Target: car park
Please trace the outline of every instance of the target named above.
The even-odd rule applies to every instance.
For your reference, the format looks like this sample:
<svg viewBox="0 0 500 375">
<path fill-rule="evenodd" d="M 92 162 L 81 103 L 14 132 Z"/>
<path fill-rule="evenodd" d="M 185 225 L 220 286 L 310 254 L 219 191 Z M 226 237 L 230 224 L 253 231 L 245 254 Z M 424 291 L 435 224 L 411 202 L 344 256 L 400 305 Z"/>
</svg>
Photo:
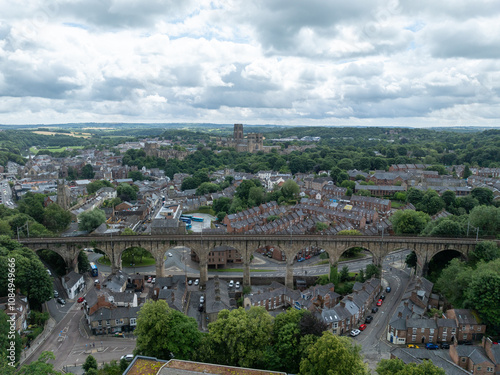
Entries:
<svg viewBox="0 0 500 375">
<path fill-rule="evenodd" d="M 359 326 L 359 330 L 362 331 L 363 331 L 367 328 L 366 324 L 362 324 Z"/>
<path fill-rule="evenodd" d="M 439 349 L 439 346 L 435 344 L 431 343 L 427 343 L 426 345 L 426 349 L 430 350 L 434 350 Z"/>
<path fill-rule="evenodd" d="M 241 288 L 240 287 L 240 283 L 238 282 L 236 282 L 235 287 L 237 289 Z"/>
<path fill-rule="evenodd" d="M 84 302 L 85 298 L 83 297 L 79 297 L 81 298 L 78 298 L 77 302 L 80 303 Z"/>
<path fill-rule="evenodd" d="M 355 329 L 351 331 L 350 334 L 353 338 L 354 337 L 360 334 L 361 331 L 357 329 Z"/>
<path fill-rule="evenodd" d="M 382 306 L 383 300 L 381 299 L 379 299 L 376 304 L 378 306 Z"/>
<path fill-rule="evenodd" d="M 390 293 L 391 292 L 391 288 L 389 285 L 386 289 L 386 293 Z"/>
<path fill-rule="evenodd" d="M 378 311 L 378 307 L 373 307 L 371 311 L 373 312 L 371 313 L 376 313 Z"/>
<path fill-rule="evenodd" d="M 194 285 L 197 286 L 199 285 L 199 279 L 197 279 L 194 281 Z"/>
<path fill-rule="evenodd" d="M 450 347 L 451 346 L 447 343 L 441 343 L 441 346 L 440 344 L 441 349 L 449 349 Z"/>
<path fill-rule="evenodd" d="M 63 299 L 59 297 L 58 299 L 57 297 L 57 302 L 62 305 L 64 306 L 66 303 L 67 302 Z"/>
<path fill-rule="evenodd" d="M 365 324 L 370 324 L 373 320 L 373 316 L 367 316 L 365 320 Z"/>
</svg>

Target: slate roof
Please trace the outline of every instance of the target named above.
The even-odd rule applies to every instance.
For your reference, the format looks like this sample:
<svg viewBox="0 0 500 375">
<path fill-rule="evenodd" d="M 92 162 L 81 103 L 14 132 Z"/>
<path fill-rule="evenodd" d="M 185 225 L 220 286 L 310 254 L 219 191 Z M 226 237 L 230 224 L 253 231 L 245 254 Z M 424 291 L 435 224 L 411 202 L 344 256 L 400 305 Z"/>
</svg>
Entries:
<svg viewBox="0 0 500 375">
<path fill-rule="evenodd" d="M 443 352 L 424 349 L 395 348 L 390 352 L 393 356 L 402 360 L 405 364 L 412 363 L 420 364 L 425 360 L 430 360 L 435 365 L 443 369 L 447 375 L 461 375 L 470 374 L 469 372 L 463 369 L 452 362 L 448 354 Z"/>
</svg>

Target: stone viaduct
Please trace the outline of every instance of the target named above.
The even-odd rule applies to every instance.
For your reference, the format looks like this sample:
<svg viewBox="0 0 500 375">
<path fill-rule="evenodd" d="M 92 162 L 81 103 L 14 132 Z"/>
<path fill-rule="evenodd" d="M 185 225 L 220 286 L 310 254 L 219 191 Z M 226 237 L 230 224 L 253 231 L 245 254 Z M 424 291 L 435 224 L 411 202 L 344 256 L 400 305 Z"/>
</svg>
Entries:
<svg viewBox="0 0 500 375">
<path fill-rule="evenodd" d="M 454 250 L 458 252 L 466 259 L 478 242 L 474 239 L 412 237 L 391 237 L 304 235 L 235 235 L 231 234 L 213 235 L 192 235 L 185 235 L 93 237 L 52 238 L 28 238 L 19 240 L 23 245 L 35 251 L 46 249 L 56 252 L 65 260 L 68 270 L 77 270 L 77 261 L 79 252 L 88 247 L 93 247 L 102 251 L 108 256 L 111 261 L 113 273 L 121 269 L 121 256 L 124 250 L 133 247 L 140 247 L 146 249 L 154 256 L 156 263 L 156 277 L 165 276 L 164 265 L 164 259 L 166 252 L 177 246 L 184 246 L 196 252 L 200 260 L 200 282 L 203 286 L 208 279 L 208 256 L 209 252 L 221 246 L 226 246 L 236 249 L 243 259 L 243 285 L 250 285 L 250 264 L 252 255 L 257 249 L 267 245 L 281 249 L 286 255 L 286 271 L 285 282 L 288 287 L 293 287 L 293 265 L 296 253 L 309 246 L 316 246 L 325 250 L 329 255 L 331 265 L 337 264 L 343 252 L 354 247 L 361 247 L 372 252 L 374 264 L 381 265 L 386 255 L 393 251 L 401 249 L 407 249 L 415 251 L 417 258 L 417 274 L 421 275 L 426 273 L 428 264 L 434 255 L 444 250 Z"/>
</svg>

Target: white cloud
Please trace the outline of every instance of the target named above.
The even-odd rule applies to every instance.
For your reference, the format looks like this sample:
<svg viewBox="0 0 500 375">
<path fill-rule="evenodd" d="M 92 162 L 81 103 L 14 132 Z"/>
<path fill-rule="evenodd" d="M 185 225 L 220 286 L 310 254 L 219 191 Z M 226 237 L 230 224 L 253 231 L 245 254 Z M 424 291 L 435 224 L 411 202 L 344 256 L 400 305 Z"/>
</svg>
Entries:
<svg viewBox="0 0 500 375">
<path fill-rule="evenodd" d="M 292 2 L 284 0 L 259 0 L 251 3 L 238 0 L 191 1 L 155 0 L 146 2 L 135 0 L 58 0 L 50 3 L 32 0 L 16 5 L 0 1 L 0 123 L 44 123 L 98 121 L 157 121 L 274 123 L 278 124 L 435 125 L 463 123 L 494 125 L 499 113 L 500 79 L 500 45 L 496 37 L 500 32 L 500 3 L 495 0 L 470 1 L 466 0 L 421 1 L 397 0 L 324 1 Z"/>
</svg>

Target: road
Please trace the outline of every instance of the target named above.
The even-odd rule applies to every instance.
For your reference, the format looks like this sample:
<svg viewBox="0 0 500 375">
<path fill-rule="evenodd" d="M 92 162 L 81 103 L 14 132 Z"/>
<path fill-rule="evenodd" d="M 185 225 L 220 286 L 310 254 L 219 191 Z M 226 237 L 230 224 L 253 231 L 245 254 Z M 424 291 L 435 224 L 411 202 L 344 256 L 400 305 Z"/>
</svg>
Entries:
<svg viewBox="0 0 500 375">
<path fill-rule="evenodd" d="M 356 343 L 362 346 L 362 353 L 366 362 L 373 371 L 378 363 L 381 359 L 390 359 L 390 351 L 393 347 L 389 345 L 385 338 L 386 334 L 387 325 L 401 299 L 408 284 L 410 276 L 410 272 L 399 259 L 392 258 L 385 261 L 383 265 L 382 284 L 383 290 L 386 297 L 382 305 L 377 313 L 370 313 L 374 319 L 359 336 L 353 338 Z M 391 287 L 391 293 L 384 292 L 387 286 Z"/>
<path fill-rule="evenodd" d="M 190 249 L 180 246 L 170 249 L 165 255 L 165 261 L 164 266 L 167 274 L 186 274 L 192 278 L 198 278 L 200 274 L 197 263 L 190 261 Z M 261 254 L 254 253 L 254 263 L 250 267 L 252 277 L 284 277 L 286 272 L 286 266 L 284 262 L 280 262 L 263 257 Z M 311 259 L 294 263 L 294 276 L 316 276 L 329 273 L 329 264 L 316 265 L 319 261 L 319 256 L 314 256 Z M 339 262 L 339 272 L 346 264 L 351 272 L 356 272 L 373 263 L 372 258 L 370 256 L 361 259 L 343 262 Z M 153 265 L 144 267 L 123 267 L 124 273 L 138 273 L 146 275 L 154 275 L 157 268 Z M 392 262 L 396 260 L 404 261 L 410 250 L 403 250 L 389 254 L 384 261 Z M 241 271 L 229 272 L 231 271 L 219 272 L 209 268 L 209 275 L 216 275 L 232 277 L 243 276 Z M 110 266 L 98 265 L 100 271 L 108 275 L 111 271 Z M 88 256 L 90 261 L 96 262 L 98 258 L 102 256 L 101 254 L 90 253 Z M 243 265 L 236 265 L 235 268 L 241 269 Z M 173 256 L 167 256 L 170 252 Z"/>
</svg>

